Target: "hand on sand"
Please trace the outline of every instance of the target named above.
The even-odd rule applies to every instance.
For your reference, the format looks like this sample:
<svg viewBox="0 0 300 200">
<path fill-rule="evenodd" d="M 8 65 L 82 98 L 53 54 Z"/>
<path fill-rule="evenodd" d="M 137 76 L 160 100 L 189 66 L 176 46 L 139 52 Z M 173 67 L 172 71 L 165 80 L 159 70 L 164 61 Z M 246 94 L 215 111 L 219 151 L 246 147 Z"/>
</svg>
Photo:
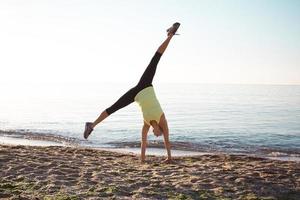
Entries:
<svg viewBox="0 0 300 200">
<path fill-rule="evenodd" d="M 168 159 L 166 159 L 162 162 L 166 164 L 170 164 L 174 163 L 172 159 L 167 158 Z"/>
</svg>

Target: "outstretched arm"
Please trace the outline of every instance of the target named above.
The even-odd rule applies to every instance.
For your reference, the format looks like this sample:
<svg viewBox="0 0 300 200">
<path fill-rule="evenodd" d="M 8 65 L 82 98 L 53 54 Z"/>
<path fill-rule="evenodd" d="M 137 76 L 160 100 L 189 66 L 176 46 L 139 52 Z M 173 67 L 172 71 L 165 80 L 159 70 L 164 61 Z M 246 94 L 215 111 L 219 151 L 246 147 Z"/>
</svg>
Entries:
<svg viewBox="0 0 300 200">
<path fill-rule="evenodd" d="M 169 139 L 169 130 L 164 131 L 166 130 L 164 130 L 163 134 L 165 147 L 167 151 L 167 157 L 166 162 L 171 162 L 172 159 L 171 154 L 171 147 Z"/>
<path fill-rule="evenodd" d="M 164 140 L 164 144 L 167 151 L 167 160 L 166 158 L 165 162 L 170 163 L 172 161 L 171 152 L 171 147 L 169 139 L 169 130 L 167 121 L 165 115 L 163 114 L 161 118 L 161 125 L 163 133 Z"/>
<path fill-rule="evenodd" d="M 142 134 L 141 149 L 141 162 L 143 163 L 145 160 L 145 155 L 147 143 L 147 136 L 150 126 L 144 122 L 144 124 L 142 130 Z"/>
</svg>

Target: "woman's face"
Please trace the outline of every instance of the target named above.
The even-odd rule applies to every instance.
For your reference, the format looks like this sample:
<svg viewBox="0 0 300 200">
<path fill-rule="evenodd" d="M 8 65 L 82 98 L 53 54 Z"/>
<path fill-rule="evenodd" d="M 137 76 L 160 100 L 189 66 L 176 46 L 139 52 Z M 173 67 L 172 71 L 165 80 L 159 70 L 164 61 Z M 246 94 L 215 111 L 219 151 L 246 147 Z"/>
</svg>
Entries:
<svg viewBox="0 0 300 200">
<path fill-rule="evenodd" d="M 161 130 L 158 128 L 153 128 L 153 131 L 154 135 L 159 136 L 163 135 L 162 134 Z"/>
<path fill-rule="evenodd" d="M 158 122 L 155 122 L 151 123 L 151 124 L 153 128 L 153 131 L 154 135 L 158 136 L 157 137 L 162 135 L 163 131 L 157 123 Z"/>
</svg>

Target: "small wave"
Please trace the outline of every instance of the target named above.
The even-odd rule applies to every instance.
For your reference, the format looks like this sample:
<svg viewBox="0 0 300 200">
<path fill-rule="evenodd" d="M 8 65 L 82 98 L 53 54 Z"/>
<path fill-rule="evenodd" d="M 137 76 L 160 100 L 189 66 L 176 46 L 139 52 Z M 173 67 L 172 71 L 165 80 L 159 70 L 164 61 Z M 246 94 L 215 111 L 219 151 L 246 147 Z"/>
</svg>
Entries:
<svg viewBox="0 0 300 200">
<path fill-rule="evenodd" d="M 187 151 L 193 152 L 212 153 L 239 154 L 250 155 L 267 158 L 283 160 L 287 160 L 300 161 L 300 154 L 298 150 L 293 149 L 289 150 L 269 148 L 260 148 L 256 146 L 237 146 L 233 147 L 222 144 L 223 145 L 213 143 L 205 144 L 197 142 L 191 142 L 171 141 L 172 150 Z M 106 143 L 116 148 L 140 148 L 140 142 L 135 141 L 133 142 L 114 142 Z M 149 140 L 147 146 L 147 147 L 152 148 L 164 148 L 164 143 L 161 141 Z"/>
<path fill-rule="evenodd" d="M 279 157 L 289 156 L 287 155 L 289 154 L 282 152 L 272 152 L 268 154 L 268 156 Z"/>
<path fill-rule="evenodd" d="M 287 149 L 264 147 L 255 146 L 237 145 L 232 146 L 226 143 L 210 142 L 199 142 L 177 141 L 172 141 L 171 144 L 172 150 L 183 151 L 207 153 L 214 153 L 237 154 L 252 155 L 260 157 L 275 159 L 286 160 L 300 161 L 300 153 L 299 149 Z M 35 141 L 56 142 L 54 143 L 70 146 L 80 146 L 96 148 L 123 149 L 128 148 L 126 149 L 140 148 L 140 141 L 131 141 L 100 143 L 96 141 L 88 141 L 72 137 L 63 136 L 56 133 L 45 133 L 35 132 L 27 130 L 0 130 L 0 136 L 30 140 Z M 161 149 L 165 148 L 163 141 L 152 140 L 148 140 L 148 145 L 146 146 L 150 148 Z"/>
<path fill-rule="evenodd" d="M 40 133 L 23 130 L 7 130 L 9 131 L 0 130 L 0 135 L 3 136 L 14 138 L 20 138 L 22 139 L 33 140 L 48 141 L 62 144 L 74 146 L 79 146 L 81 142 L 79 139 L 70 137 L 63 136 L 55 134 L 47 133 Z"/>
<path fill-rule="evenodd" d="M 294 156 L 293 157 L 297 156 L 295 157 L 298 157 L 299 156 L 300 158 L 300 150 L 296 148 L 287 148 L 289 149 L 283 148 L 275 148 L 265 147 L 263 148 L 257 148 L 259 152 L 261 152 L 263 154 L 275 157 Z"/>
</svg>

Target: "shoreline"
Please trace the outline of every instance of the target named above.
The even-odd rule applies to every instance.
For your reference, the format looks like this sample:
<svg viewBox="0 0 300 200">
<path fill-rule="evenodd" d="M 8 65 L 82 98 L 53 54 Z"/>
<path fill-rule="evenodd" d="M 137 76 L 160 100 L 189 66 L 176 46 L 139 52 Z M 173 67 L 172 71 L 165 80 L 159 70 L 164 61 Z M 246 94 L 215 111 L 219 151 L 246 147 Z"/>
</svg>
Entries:
<svg viewBox="0 0 300 200">
<path fill-rule="evenodd" d="M 213 155 L 183 156 L 175 157 L 173 164 L 163 164 L 164 157 L 158 156 L 147 156 L 145 165 L 140 163 L 138 155 L 127 153 L 114 152 L 80 147 L 53 146 L 45 147 L 13 145 L 0 145 L 0 198 L 8 198 L 21 197 L 25 199 L 40 198 L 48 198 L 99 199 L 189 199 L 219 199 L 223 198 L 236 199 L 260 199 L 264 198 L 275 199 L 300 199 L 300 167 L 298 163 L 290 161 L 280 161 L 241 155 L 229 155 L 225 154 Z"/>
<path fill-rule="evenodd" d="M 66 142 L 67 140 L 60 141 L 46 140 L 42 138 L 36 137 L 38 138 L 32 138 L 12 137 L 12 135 L 0 135 L 0 145 L 13 145 L 36 146 L 43 146 L 41 147 L 58 146 L 71 147 L 88 148 L 102 150 L 106 151 L 132 153 L 138 155 L 140 154 L 140 147 L 108 147 L 88 146 L 84 146 L 77 143 L 70 143 Z M 181 149 L 176 149 L 172 148 L 172 157 L 184 156 L 188 157 L 192 156 L 203 155 L 216 155 L 220 154 L 235 155 L 244 155 L 261 158 L 265 158 L 273 160 L 289 161 L 300 162 L 300 156 L 287 156 L 280 154 L 282 153 L 277 154 L 277 153 L 269 155 L 263 155 L 247 153 L 236 153 L 224 152 L 210 151 L 212 152 Z M 158 147 L 148 147 L 146 150 L 146 155 L 165 156 L 165 149 Z"/>
</svg>

